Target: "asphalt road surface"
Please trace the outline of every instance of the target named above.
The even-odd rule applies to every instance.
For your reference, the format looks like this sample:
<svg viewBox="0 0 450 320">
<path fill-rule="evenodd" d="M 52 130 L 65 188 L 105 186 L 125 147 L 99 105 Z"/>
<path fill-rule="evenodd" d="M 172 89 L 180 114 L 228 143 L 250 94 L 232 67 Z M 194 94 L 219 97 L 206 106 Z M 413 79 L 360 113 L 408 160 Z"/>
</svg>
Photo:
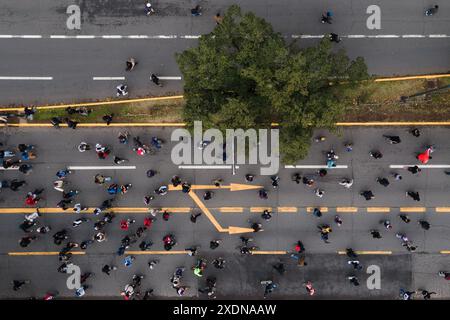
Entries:
<svg viewBox="0 0 450 320">
<path fill-rule="evenodd" d="M 234 176 L 231 169 L 181 169 L 172 163 L 170 154 L 173 144 L 170 140 L 171 128 L 127 128 L 133 136 L 139 135 L 144 142 L 154 135 L 166 140 L 163 149 L 155 155 L 137 156 L 130 145 L 120 145 L 116 138 L 121 128 L 109 128 L 49 129 L 3 128 L 1 139 L 5 149 L 13 149 L 20 143 L 35 144 L 37 158 L 30 161 L 34 170 L 27 177 L 15 170 L 0 171 L 1 180 L 26 179 L 27 185 L 19 191 L 1 190 L 0 227 L 0 271 L 2 275 L 0 294 L 1 298 L 12 297 L 43 296 L 46 291 L 57 290 L 62 296 L 74 297 L 74 292 L 66 287 L 67 275 L 57 273 L 59 247 L 53 244 L 51 234 L 64 228 L 68 229 L 72 241 L 81 242 L 94 236 L 93 224 L 98 218 L 90 213 L 74 214 L 71 209 L 64 212 L 45 213 L 39 219 L 40 225 L 50 225 L 53 231 L 24 249 L 17 244 L 23 233 L 18 227 L 24 217 L 24 200 L 26 192 L 45 187 L 39 207 L 54 209 L 62 194 L 52 188 L 56 171 L 69 166 L 78 166 L 68 178 L 70 188 L 81 190 L 75 201 L 93 209 L 110 197 L 103 186 L 95 185 L 92 177 L 97 173 L 112 176 L 115 183 L 133 183 L 132 189 L 126 194 L 117 196 L 114 205 L 117 218 L 106 230 L 107 242 L 93 244 L 81 255 L 74 256 L 73 261 L 85 271 L 94 272 L 86 297 L 119 297 L 119 293 L 136 273 L 145 274 L 142 290 L 153 288 L 156 298 L 176 297 L 168 279 L 178 265 L 188 268 L 183 282 L 189 287 L 187 296 L 198 297 L 197 288 L 204 286 L 206 276 L 217 276 L 217 297 L 262 299 L 263 291 L 260 280 L 273 279 L 279 286 L 272 298 L 308 298 L 303 282 L 310 280 L 314 283 L 318 298 L 367 298 L 396 299 L 400 288 L 409 290 L 424 289 L 437 292 L 436 298 L 450 298 L 449 283 L 437 276 L 437 271 L 449 269 L 449 200 L 450 178 L 443 173 L 450 167 L 448 129 L 436 127 L 422 128 L 418 139 L 407 132 L 408 128 L 344 128 L 339 136 L 318 132 L 327 136 L 327 140 L 313 145 L 307 158 L 296 164 L 299 169 L 280 168 L 280 189 L 272 189 L 269 177 L 259 175 L 259 166 L 239 165 Z M 221 227 L 250 227 L 249 220 L 262 222 L 264 231 L 250 234 L 261 255 L 241 256 L 236 247 L 240 245 L 239 234 L 220 233 L 204 211 L 195 225 L 189 221 L 190 213 L 202 211 L 191 197 L 179 191 L 170 191 L 166 196 L 157 196 L 151 206 L 173 208 L 168 222 L 159 217 L 142 238 L 154 242 L 151 251 L 141 252 L 136 243 L 128 249 L 140 253 L 131 267 L 125 267 L 121 258 L 115 254 L 124 235 L 134 232 L 148 214 L 142 198 L 177 174 L 194 185 L 210 185 L 213 179 L 222 177 L 224 186 L 233 183 L 246 184 L 244 177 L 247 173 L 257 174 L 251 185 L 263 186 L 269 193 L 268 200 L 260 200 L 256 190 L 233 191 L 216 189 L 213 199 L 203 202 Z M 339 156 L 337 169 L 331 169 L 325 177 L 317 179 L 316 186 L 325 190 L 323 199 L 314 195 L 313 189 L 290 181 L 294 172 L 314 176 L 318 167 L 325 164 L 325 153 L 333 146 Z M 189 269 L 196 260 L 182 251 L 193 245 L 200 245 L 199 254 L 210 262 L 220 256 L 227 260 L 225 270 L 217 270 L 209 263 L 203 278 L 196 278 Z M 77 146 L 83 140 L 93 145 L 100 143 L 111 147 L 113 154 L 130 160 L 117 167 L 110 158 L 100 161 L 93 151 L 78 153 Z M 404 168 L 396 169 L 390 167 L 418 164 L 414 156 L 429 144 L 437 146 L 433 158 L 418 175 L 413 175 Z M 369 290 L 366 285 L 367 266 L 378 265 L 381 270 L 381 289 Z M 298 239 L 305 244 L 307 266 L 299 268 L 289 255 Z M 350 247 L 359 251 L 363 270 L 355 272 L 347 263 L 347 256 L 337 253 Z M 178 241 L 173 255 L 152 254 L 152 251 L 164 251 L 161 239 L 167 233 L 173 233 Z M 407 251 L 395 236 L 397 232 L 406 234 L 418 249 L 412 253 Z M 326 244 L 320 239 L 317 229 L 318 224 L 331 224 L 330 244 Z M 32 283 L 21 291 L 13 292 L 9 282 L 13 279 L 29 279 Z M 119 219 L 134 218 L 137 222 L 127 232 L 119 229 Z M 383 139 L 382 134 L 397 134 L 403 139 L 399 145 L 390 145 Z M 115 264 L 120 268 L 109 277 L 100 271 L 104 263 Z M 92 221 L 75 229 L 71 227 L 72 221 L 81 216 L 89 217 Z M 279 261 L 284 261 L 287 272 L 281 277 L 271 266 Z M 342 176 L 354 179 L 354 185 L 348 190 L 337 183 Z M 358 193 L 367 189 L 374 191 L 375 199 L 367 202 Z M 260 218 L 262 208 L 270 208 L 274 215 L 269 222 Z M 421 202 L 416 202 L 405 196 L 405 191 L 420 192 Z M 372 149 L 379 149 L 384 155 L 382 159 L 371 159 L 368 154 Z M 345 277 L 357 274 L 361 285 L 355 288 Z M 314 217 L 309 210 L 315 207 L 324 207 L 322 218 Z M 375 182 L 377 177 L 388 177 L 391 183 L 387 188 Z M 394 229 L 386 230 L 379 222 L 383 219 L 391 219 Z M 425 218 L 432 226 L 425 232 L 416 222 Z M 214 239 L 222 239 L 219 249 L 211 250 L 208 242 Z M 348 141 L 353 141 L 354 151 L 346 153 L 343 144 Z M 384 238 L 372 239 L 370 229 L 378 229 Z M 154 259 L 161 261 L 153 270 L 148 270 L 147 262 Z M 394 181 L 388 175 L 396 171 L 404 177 L 401 181 Z M 411 218 L 410 224 L 402 222 L 398 216 L 401 211 Z M 149 168 L 157 170 L 159 174 L 149 179 L 145 174 Z M 333 221 L 337 213 L 343 219 L 343 226 L 337 226 Z M 202 191 L 190 191 L 202 198 Z M 117 169 L 125 165 L 131 169 Z M 57 255 L 44 255 L 54 251 Z"/>
<path fill-rule="evenodd" d="M 196 1 L 155 1 L 156 16 L 145 16 L 143 2 L 130 0 L 88 1 L 19 1 L 7 0 L 0 3 L 0 77 L 1 81 L 0 104 L 5 105 L 39 104 L 82 101 L 115 97 L 115 87 L 121 83 L 128 83 L 131 97 L 168 94 L 182 91 L 183 82 L 175 61 L 174 54 L 196 45 L 200 35 L 210 32 L 215 26 L 212 16 L 219 12 L 223 13 L 230 4 L 228 1 L 200 2 L 203 7 L 203 16 L 192 17 L 189 9 L 195 6 Z M 267 20 L 289 41 L 297 40 L 299 47 L 313 46 L 325 33 L 334 32 L 344 39 L 335 48 L 345 48 L 350 57 L 364 56 L 370 73 L 381 76 L 440 73 L 449 72 L 450 61 L 448 3 L 441 1 L 438 14 L 432 17 L 425 17 L 423 13 L 427 6 L 420 0 L 406 1 L 341 1 L 338 5 L 320 1 L 250 1 L 235 1 L 246 11 L 251 11 Z M 81 30 L 68 30 L 66 24 L 66 7 L 74 3 L 79 5 L 81 12 Z M 381 8 L 381 30 L 369 30 L 366 25 L 367 7 L 375 4 Z M 140 61 L 137 69 L 129 74 L 124 71 L 125 60 L 131 56 Z M 333 11 L 334 21 L 332 25 L 320 24 L 320 15 L 327 10 Z M 164 78 L 164 88 L 155 87 L 149 79 L 152 72 Z M 94 77 L 105 77 L 113 80 L 94 80 Z"/>
</svg>

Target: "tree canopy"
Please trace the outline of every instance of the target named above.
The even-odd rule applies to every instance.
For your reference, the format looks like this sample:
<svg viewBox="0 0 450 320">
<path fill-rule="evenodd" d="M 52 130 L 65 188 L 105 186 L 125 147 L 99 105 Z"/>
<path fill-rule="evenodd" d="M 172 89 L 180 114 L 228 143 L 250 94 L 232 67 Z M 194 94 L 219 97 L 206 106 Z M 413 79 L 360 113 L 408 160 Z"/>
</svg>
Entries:
<svg viewBox="0 0 450 320">
<path fill-rule="evenodd" d="M 234 5 L 227 10 L 222 22 L 210 33 L 200 37 L 198 46 L 177 54 L 176 58 L 185 82 L 184 92 L 186 100 L 184 115 L 185 121 L 190 125 L 196 120 L 202 120 L 204 128 L 214 127 L 223 130 L 230 128 L 269 128 L 272 122 L 277 122 L 280 126 L 280 149 L 284 162 L 292 163 L 307 155 L 313 129 L 318 127 L 333 128 L 335 122 L 344 109 L 346 101 L 344 91 L 339 89 L 339 82 L 345 81 L 346 85 L 355 85 L 359 81 L 368 78 L 367 68 L 362 57 L 351 61 L 343 50 L 333 52 L 330 41 L 324 38 L 315 46 L 300 50 L 293 44 L 286 43 L 282 35 L 274 31 L 269 23 L 251 13 L 242 13 L 239 7 Z"/>
</svg>

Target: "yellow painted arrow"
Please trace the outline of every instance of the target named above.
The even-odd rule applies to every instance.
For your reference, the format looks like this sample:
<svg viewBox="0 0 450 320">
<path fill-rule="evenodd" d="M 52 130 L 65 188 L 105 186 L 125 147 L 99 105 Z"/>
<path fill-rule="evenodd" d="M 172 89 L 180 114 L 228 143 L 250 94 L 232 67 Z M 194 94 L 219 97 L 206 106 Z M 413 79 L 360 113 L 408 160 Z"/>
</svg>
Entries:
<svg viewBox="0 0 450 320">
<path fill-rule="evenodd" d="M 233 234 L 244 233 L 253 232 L 253 229 L 248 228 L 236 227 L 231 226 L 227 228 L 223 228 L 218 222 L 209 210 L 203 203 L 197 195 L 193 192 L 189 192 L 189 195 L 197 205 L 208 218 L 210 221 L 216 228 L 219 232 L 228 232 L 229 234 Z"/>
<path fill-rule="evenodd" d="M 230 185 L 219 186 L 211 185 L 193 185 L 191 186 L 191 190 L 211 190 L 224 189 L 228 189 L 231 191 L 242 191 L 249 190 L 262 189 L 263 187 L 264 186 L 254 185 L 242 184 L 230 183 Z M 178 191 L 182 190 L 182 186 L 176 186 L 178 187 L 170 186 L 169 187 L 169 191 Z"/>
<path fill-rule="evenodd" d="M 246 228 L 240 227 L 230 226 L 225 230 L 227 230 L 229 234 L 249 233 L 253 232 L 255 231 L 251 228 Z"/>
</svg>

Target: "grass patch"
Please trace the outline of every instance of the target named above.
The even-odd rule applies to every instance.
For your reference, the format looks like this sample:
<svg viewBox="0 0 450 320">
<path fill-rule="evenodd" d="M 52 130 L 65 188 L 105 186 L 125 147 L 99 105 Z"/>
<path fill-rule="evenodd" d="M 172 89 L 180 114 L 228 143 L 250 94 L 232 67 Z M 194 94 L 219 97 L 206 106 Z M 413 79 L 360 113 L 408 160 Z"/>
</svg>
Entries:
<svg viewBox="0 0 450 320">
<path fill-rule="evenodd" d="M 428 80 L 404 80 L 406 81 L 383 82 L 368 82 L 363 84 L 354 91 L 344 87 L 348 92 L 350 98 L 348 104 L 341 121 L 446 121 L 450 121 L 450 90 L 448 89 L 414 98 L 409 99 L 404 103 L 400 101 L 400 96 L 408 96 L 429 90 L 430 89 Z M 442 78 L 437 80 L 436 87 L 443 87 L 450 84 L 450 78 Z"/>
<path fill-rule="evenodd" d="M 356 89 L 343 85 L 338 89 L 345 91 L 349 98 L 345 112 L 339 121 L 348 121 L 352 122 L 363 121 L 450 121 L 450 89 L 408 100 L 405 104 L 400 101 L 400 96 L 408 96 L 430 90 L 428 80 L 406 80 L 404 81 L 382 82 L 374 82 L 370 81 L 363 83 Z M 106 114 L 115 113 L 114 122 L 183 122 L 183 114 L 184 100 L 157 101 L 151 101 L 127 104 L 103 105 L 92 107 L 92 113 L 88 117 L 77 115 L 71 115 L 70 119 L 86 123 L 102 122 L 102 117 Z M 38 111 L 35 115 L 35 122 L 49 122 L 52 117 L 67 117 L 68 115 L 65 109 L 47 109 Z M 441 78 L 436 80 L 437 87 L 442 87 L 450 85 L 450 78 Z"/>
<path fill-rule="evenodd" d="M 86 123 L 90 123 L 103 122 L 102 118 L 104 115 L 114 113 L 114 122 L 182 122 L 182 111 L 184 104 L 184 100 L 171 101 L 141 102 L 137 103 L 97 106 L 91 107 L 92 111 L 89 116 L 83 116 L 75 114 L 70 116 L 70 119 Z M 47 122 L 53 117 L 69 117 L 65 109 L 44 109 L 37 112 L 34 118 L 36 122 Z"/>
</svg>

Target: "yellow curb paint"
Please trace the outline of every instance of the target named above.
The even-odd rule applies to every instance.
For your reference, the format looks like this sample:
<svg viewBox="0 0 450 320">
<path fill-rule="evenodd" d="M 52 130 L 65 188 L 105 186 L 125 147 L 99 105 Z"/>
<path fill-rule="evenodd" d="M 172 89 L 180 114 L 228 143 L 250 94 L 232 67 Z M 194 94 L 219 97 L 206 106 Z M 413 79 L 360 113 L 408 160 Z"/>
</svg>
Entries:
<svg viewBox="0 0 450 320">
<path fill-rule="evenodd" d="M 388 207 L 369 207 L 367 208 L 366 208 L 368 213 L 388 213 L 390 212 L 390 208 Z"/>
<path fill-rule="evenodd" d="M 244 209 L 243 207 L 220 207 L 219 209 L 218 207 L 219 212 L 224 213 L 243 213 Z"/>
<path fill-rule="evenodd" d="M 188 251 L 126 251 L 125 254 L 132 255 L 177 255 L 188 254 Z"/>
<path fill-rule="evenodd" d="M 450 126 L 450 121 L 444 121 L 442 122 L 338 122 L 337 121 L 336 126 Z"/>
<path fill-rule="evenodd" d="M 438 213 L 450 213 L 450 207 L 437 207 L 436 206 L 435 211 Z"/>
<path fill-rule="evenodd" d="M 281 214 L 281 212 L 286 213 L 296 213 L 298 210 L 298 208 L 294 207 L 278 207 L 277 209 Z"/>
<path fill-rule="evenodd" d="M 439 252 L 442 254 L 450 254 L 450 250 L 443 250 Z"/>
<path fill-rule="evenodd" d="M 426 212 L 426 208 L 424 207 L 401 207 L 400 210 L 400 212 Z"/>
<path fill-rule="evenodd" d="M 9 252 L 8 255 L 11 256 L 48 256 L 59 255 L 59 252 Z M 85 252 L 80 252 L 76 251 L 74 252 L 70 252 L 74 255 L 85 255 Z"/>
<path fill-rule="evenodd" d="M 251 251 L 251 254 L 254 255 L 283 255 L 288 253 L 285 251 L 263 251 L 257 250 L 259 251 Z"/>
<path fill-rule="evenodd" d="M 154 101 L 170 100 L 183 99 L 183 95 L 178 95 L 176 96 L 155 97 L 147 98 L 130 99 L 124 100 L 105 101 L 95 102 L 91 102 L 71 104 L 51 105 L 41 106 L 37 106 L 37 110 L 54 109 L 60 109 L 70 107 L 88 107 L 106 105 L 126 104 L 130 103 L 134 103 Z M 24 107 L 19 108 L 0 108 L 0 111 L 23 111 Z"/>
<path fill-rule="evenodd" d="M 392 251 L 355 251 L 356 254 L 365 255 L 388 255 L 392 254 Z M 346 254 L 346 251 L 338 251 L 339 256 L 340 255 L 342 255 Z"/>
<path fill-rule="evenodd" d="M 312 213 L 314 211 L 315 207 L 307 207 L 306 210 L 308 213 Z M 324 212 L 328 212 L 328 207 L 319 207 L 319 209 L 322 213 Z"/>
<path fill-rule="evenodd" d="M 450 77 L 450 74 L 433 74 L 431 75 L 409 76 L 403 77 L 399 77 L 383 78 L 375 79 L 374 82 L 382 82 L 397 81 L 410 80 L 427 79 L 442 78 L 446 77 Z"/>
<path fill-rule="evenodd" d="M 450 121 L 444 121 L 442 122 L 338 122 L 334 124 L 337 126 L 349 127 L 356 126 L 375 126 L 373 127 L 380 126 L 450 126 Z M 109 126 L 104 123 L 79 123 L 77 127 L 184 127 L 188 124 L 179 122 L 173 123 L 167 122 L 160 122 L 158 123 L 111 123 Z M 53 125 L 49 123 L 20 123 L 16 124 L 0 124 L 0 127 L 53 127 Z M 61 124 L 60 127 L 67 127 L 67 124 Z M 272 126 L 276 126 L 279 124 L 273 123 Z"/>
<path fill-rule="evenodd" d="M 336 210 L 336 212 L 341 213 L 354 213 L 358 212 L 358 208 L 354 207 L 337 207 Z"/>
<path fill-rule="evenodd" d="M 272 207 L 250 207 L 250 212 L 253 213 L 261 213 L 265 210 L 272 211 Z"/>
<path fill-rule="evenodd" d="M 184 123 L 170 123 L 156 122 L 154 123 L 111 123 L 109 126 L 105 123 L 78 123 L 77 127 L 183 127 L 187 125 Z M 19 123 L 15 124 L 1 125 L 4 127 L 53 127 L 52 123 Z M 61 124 L 60 127 L 68 127 L 67 124 Z"/>
</svg>

